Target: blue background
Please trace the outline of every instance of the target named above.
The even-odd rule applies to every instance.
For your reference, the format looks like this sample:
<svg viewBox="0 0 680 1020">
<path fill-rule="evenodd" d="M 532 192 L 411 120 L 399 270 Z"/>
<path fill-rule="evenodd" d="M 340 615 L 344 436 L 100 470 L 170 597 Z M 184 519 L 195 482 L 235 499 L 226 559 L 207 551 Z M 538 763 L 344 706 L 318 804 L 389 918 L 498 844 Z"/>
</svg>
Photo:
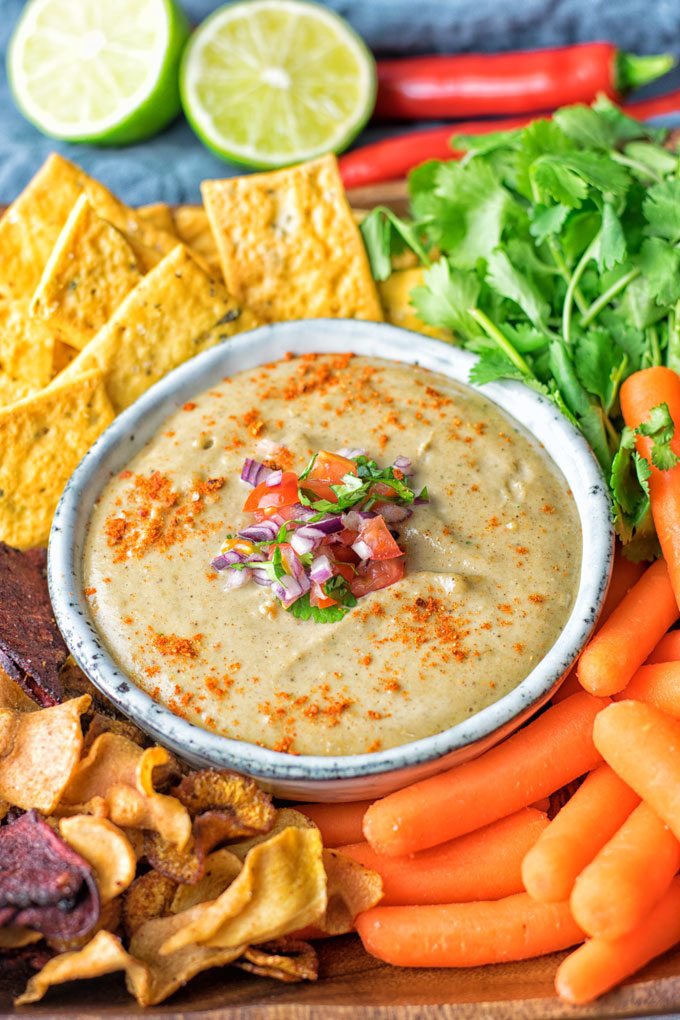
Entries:
<svg viewBox="0 0 680 1020">
<path fill-rule="evenodd" d="M 680 0 L 328 0 L 328 5 L 346 17 L 377 53 L 401 53 L 495 51 L 555 45 L 598 39 L 612 40 L 624 49 L 644 53 L 672 51 L 680 60 Z M 11 201 L 34 173 L 48 153 L 56 147 L 105 182 L 131 205 L 161 200 L 169 202 L 198 201 L 200 180 L 244 172 L 217 160 L 202 147 L 182 118 L 156 138 L 136 146 L 115 150 L 61 144 L 45 138 L 23 120 L 14 107 L 4 71 L 4 55 L 11 32 L 23 6 L 22 0 L 0 0 L 0 53 L 3 57 L 0 84 L 0 203 Z M 194 24 L 219 5 L 213 0 L 183 0 L 183 5 Z M 640 94 L 669 91 L 680 86 L 680 69 Z M 370 127 L 356 144 L 405 129 Z M 676 118 L 667 118 L 665 123 L 680 123 L 680 110 Z"/>
</svg>

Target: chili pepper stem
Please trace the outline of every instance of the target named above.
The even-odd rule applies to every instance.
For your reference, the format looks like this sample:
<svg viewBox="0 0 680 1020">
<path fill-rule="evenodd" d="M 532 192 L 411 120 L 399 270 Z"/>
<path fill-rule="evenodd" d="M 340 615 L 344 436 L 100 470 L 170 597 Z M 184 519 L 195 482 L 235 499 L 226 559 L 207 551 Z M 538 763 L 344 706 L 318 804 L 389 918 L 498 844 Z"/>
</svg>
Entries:
<svg viewBox="0 0 680 1020">
<path fill-rule="evenodd" d="M 672 54 L 650 55 L 638 55 L 619 51 L 615 59 L 614 84 L 617 91 L 623 93 L 639 88 L 661 77 L 670 71 L 676 64 L 676 59 Z"/>
</svg>

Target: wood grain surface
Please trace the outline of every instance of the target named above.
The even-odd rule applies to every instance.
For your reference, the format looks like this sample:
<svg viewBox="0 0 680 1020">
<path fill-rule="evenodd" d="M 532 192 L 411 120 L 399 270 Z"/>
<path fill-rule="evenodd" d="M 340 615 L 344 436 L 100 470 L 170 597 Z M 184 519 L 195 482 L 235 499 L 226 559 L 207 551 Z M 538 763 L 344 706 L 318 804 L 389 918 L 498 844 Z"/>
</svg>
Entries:
<svg viewBox="0 0 680 1020">
<path fill-rule="evenodd" d="M 552 985 L 556 968 L 564 953 L 516 963 L 458 970 L 396 969 L 367 956 L 356 936 L 346 936 L 319 942 L 320 976 L 316 983 L 287 984 L 256 977 L 228 967 L 198 976 L 166 1003 L 143 1011 L 126 992 L 122 974 L 52 989 L 41 1004 L 13 1009 L 11 1000 L 24 986 L 25 978 L 12 980 L 0 977 L 0 1017 L 55 1018 L 122 1020 L 137 1018 L 172 1020 L 540 1020 L 591 1017 L 610 1018 L 673 1014 L 680 1011 L 680 947 L 653 962 L 628 983 L 586 1008 L 573 1008 L 558 1002 Z M 378 204 L 389 204 L 400 213 L 406 206 L 406 182 L 399 181 L 355 190 L 349 196 L 355 208 L 370 208 Z"/>
</svg>

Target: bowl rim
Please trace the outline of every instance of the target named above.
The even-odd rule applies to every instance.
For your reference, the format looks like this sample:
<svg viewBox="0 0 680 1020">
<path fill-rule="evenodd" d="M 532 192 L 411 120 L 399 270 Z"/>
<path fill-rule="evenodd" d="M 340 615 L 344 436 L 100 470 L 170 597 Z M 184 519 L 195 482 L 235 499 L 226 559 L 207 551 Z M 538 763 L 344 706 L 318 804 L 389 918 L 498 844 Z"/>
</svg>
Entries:
<svg viewBox="0 0 680 1020">
<path fill-rule="evenodd" d="M 180 752 L 210 760 L 215 766 L 244 771 L 265 781 L 322 781 L 373 776 L 430 762 L 490 737 L 517 717 L 538 709 L 574 662 L 594 628 L 606 594 L 613 562 L 613 539 L 608 490 L 598 464 L 584 437 L 547 397 L 520 382 L 504 381 L 477 386 L 467 380 L 476 357 L 467 351 L 386 323 L 341 319 L 315 319 L 272 324 L 249 331 L 204 352 L 170 372 L 117 417 L 85 455 L 68 482 L 55 513 L 48 547 L 48 583 L 56 621 L 76 662 L 96 686 L 117 707 L 163 743 L 173 742 Z M 442 732 L 380 751 L 354 755 L 291 755 L 214 733 L 177 716 L 142 690 L 120 669 L 101 639 L 82 585 L 82 553 L 91 509 L 105 485 L 155 435 L 165 420 L 193 396 L 209 388 L 214 380 L 280 359 L 287 354 L 348 352 L 419 365 L 467 385 L 493 402 L 543 444 L 545 438 L 536 434 L 536 422 L 543 426 L 566 456 L 560 461 L 545 451 L 568 481 L 571 473 L 584 494 L 575 500 L 581 525 L 582 547 L 581 574 L 571 614 L 555 643 L 519 685 L 494 703 Z"/>
</svg>

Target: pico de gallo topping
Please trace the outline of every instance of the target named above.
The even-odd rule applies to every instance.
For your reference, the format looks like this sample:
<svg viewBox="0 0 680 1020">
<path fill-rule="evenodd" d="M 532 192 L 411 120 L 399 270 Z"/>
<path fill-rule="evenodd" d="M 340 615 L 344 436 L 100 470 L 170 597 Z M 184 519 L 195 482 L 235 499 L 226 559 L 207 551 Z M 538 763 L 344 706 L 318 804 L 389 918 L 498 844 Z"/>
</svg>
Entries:
<svg viewBox="0 0 680 1020">
<path fill-rule="evenodd" d="M 235 535 L 229 533 L 212 565 L 215 570 L 225 573 L 226 589 L 238 588 L 251 582 L 269 587 L 282 606 L 296 617 L 317 622 L 337 622 L 365 595 L 393 584 L 403 578 L 405 553 L 399 542 L 399 525 L 412 515 L 414 506 L 430 501 L 425 487 L 418 493 L 412 488 L 412 462 L 401 456 L 390 466 L 382 469 L 361 450 L 333 452 L 318 451 L 301 474 L 271 468 L 255 460 L 245 459 L 240 479 L 252 487 L 242 509 L 253 516 L 253 522 Z"/>
</svg>

